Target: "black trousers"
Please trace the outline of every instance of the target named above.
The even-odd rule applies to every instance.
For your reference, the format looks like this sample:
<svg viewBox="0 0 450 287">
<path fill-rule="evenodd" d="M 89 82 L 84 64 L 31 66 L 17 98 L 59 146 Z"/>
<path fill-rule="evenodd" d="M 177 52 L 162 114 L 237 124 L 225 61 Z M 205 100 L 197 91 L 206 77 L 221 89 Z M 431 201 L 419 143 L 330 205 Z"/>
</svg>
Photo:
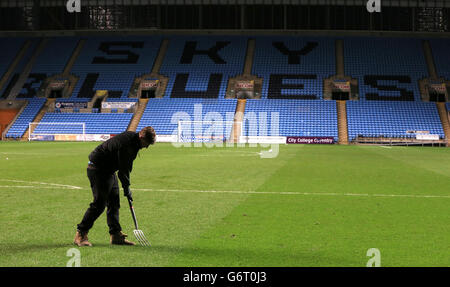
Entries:
<svg viewBox="0 0 450 287">
<path fill-rule="evenodd" d="M 119 221 L 119 215 L 120 203 L 118 179 L 115 173 L 104 173 L 96 169 L 88 168 L 87 173 L 90 183 L 94 199 L 85 213 L 81 222 L 77 226 L 78 230 L 86 232 L 91 229 L 95 221 L 103 212 L 106 206 L 107 208 L 107 224 L 109 228 L 109 233 L 114 234 L 122 230 Z"/>
</svg>

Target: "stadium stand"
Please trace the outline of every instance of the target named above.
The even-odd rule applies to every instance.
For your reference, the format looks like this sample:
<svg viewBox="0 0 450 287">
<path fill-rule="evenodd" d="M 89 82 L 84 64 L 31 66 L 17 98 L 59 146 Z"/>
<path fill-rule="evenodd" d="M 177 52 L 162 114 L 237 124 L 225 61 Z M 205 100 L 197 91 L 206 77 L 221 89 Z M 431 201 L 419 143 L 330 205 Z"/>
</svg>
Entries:
<svg viewBox="0 0 450 287">
<path fill-rule="evenodd" d="M 431 134 L 438 134 L 441 139 L 445 137 L 435 103 L 429 102 L 404 102 L 370 101 L 347 101 L 348 127 L 348 131 L 350 140 L 354 140 L 357 135 L 362 135 L 368 137 L 397 137 L 401 138 L 414 137 L 415 133 L 407 133 L 407 131 L 427 131 Z"/>
<path fill-rule="evenodd" d="M 38 89 L 46 78 L 56 74 L 62 73 L 66 64 L 74 50 L 79 39 L 72 37 L 59 37 L 49 39 L 49 40 L 41 54 L 37 57 L 26 83 L 22 88 L 18 98 L 32 98 L 35 96 Z"/>
<path fill-rule="evenodd" d="M 6 72 L 16 56 L 22 45 L 24 44 L 25 40 L 24 38 L 0 38 L 0 45 L 2 48 L 2 50 L 0 54 L 0 80 Z M 3 95 L 3 91 L 5 88 L 4 86 L 0 91 L 0 95 Z"/>
<path fill-rule="evenodd" d="M 353 141 L 357 136 L 412 137 L 405 131 L 422 130 L 445 137 L 435 104 L 422 102 L 417 81 L 428 76 L 420 39 L 386 38 L 357 38 L 345 37 L 344 42 L 345 74 L 357 79 L 359 83 L 359 101 L 347 101 L 348 138 Z M 248 99 L 245 115 L 268 113 L 268 124 L 270 128 L 270 113 L 279 113 L 279 136 L 301 136 L 332 137 L 338 141 L 336 101 L 323 99 L 323 80 L 335 74 L 335 39 L 323 37 L 278 37 L 259 36 L 254 38 L 256 45 L 252 70 L 253 74 L 263 79 L 261 99 Z M 171 36 L 167 52 L 159 72 L 170 78 L 164 98 L 150 99 L 137 128 L 153 125 L 158 134 L 171 135 L 177 130 L 177 123 L 172 121 L 172 115 L 177 112 L 184 112 L 193 121 L 195 105 L 202 104 L 202 117 L 211 112 L 217 112 L 224 120 L 232 121 L 236 107 L 237 99 L 225 99 L 228 79 L 242 74 L 248 37 L 240 36 Z M 87 133 L 102 134 L 113 134 L 126 130 L 133 115 L 113 109 L 103 114 L 97 105 L 87 113 L 81 110 L 92 98 L 96 90 L 109 90 L 106 102 L 137 102 L 138 98 L 127 98 L 135 77 L 149 73 L 157 55 L 162 38 L 153 36 L 134 37 L 89 37 L 70 73 L 80 77 L 71 97 L 57 99 L 55 112 L 45 114 L 43 122 L 87 122 Z M 46 77 L 61 73 L 80 39 L 76 37 L 63 37 L 51 39 L 34 64 L 29 77 L 18 98 L 29 99 L 29 104 L 9 130 L 6 136 L 16 138 L 22 136 L 46 99 L 36 98 L 36 91 Z M 25 39 L 19 38 L 9 42 L 0 61 L 0 71 L 4 72 Z M 432 40 L 433 50 L 436 59 L 444 57 L 449 41 Z M 33 38 L 33 45 L 16 70 L 16 77 L 31 56 L 39 41 Z M 65 113 L 57 104 L 70 103 L 86 103 L 73 108 L 73 113 Z M 449 70 L 450 60 L 436 61 L 440 75 Z M 252 135 L 256 132 L 244 125 L 243 135 Z M 265 131 L 256 131 L 257 136 Z M 227 126 L 227 137 L 230 130 Z"/>
<path fill-rule="evenodd" d="M 420 93 L 418 84 L 418 80 L 422 79 L 428 76 L 426 63 L 421 44 L 421 40 L 417 39 L 388 38 L 344 38 L 345 74 L 357 79 L 360 87 L 360 100 L 420 101 Z"/>
<path fill-rule="evenodd" d="M 175 37 L 171 37 L 168 50 L 159 73 L 170 78 L 166 92 L 166 96 L 174 98 L 224 98 L 229 77 L 234 77 L 242 73 L 244 64 L 247 41 L 247 37 L 227 36 L 179 36 Z"/>
<path fill-rule="evenodd" d="M 235 99 L 222 99 L 174 98 L 165 98 L 150 99 L 140 121 L 137 130 L 139 130 L 146 126 L 153 126 L 157 134 L 162 135 L 170 135 L 177 134 L 178 124 L 178 120 L 192 121 L 197 120 L 206 120 L 222 119 L 225 121 L 232 121 L 234 116 L 237 100 Z M 231 125 L 226 125 L 223 132 L 228 139 L 231 131 Z M 203 132 L 210 126 L 205 124 L 203 127 Z M 197 119 L 200 115 L 203 119 Z M 198 116 L 194 113 L 198 111 Z"/>
<path fill-rule="evenodd" d="M 246 107 L 245 119 L 252 119 L 252 113 L 258 117 L 258 122 L 253 127 L 251 122 L 244 120 L 243 129 L 243 136 L 261 136 L 265 135 L 282 136 L 303 136 L 326 137 L 333 137 L 336 141 L 338 136 L 336 104 L 335 101 L 313 100 L 296 100 L 274 99 L 248 99 Z M 271 133 L 272 117 L 277 112 L 279 116 L 279 134 L 275 135 Z M 267 114 L 267 122 L 268 126 L 267 130 L 259 130 L 259 117 L 262 116 L 264 118 Z"/>
<path fill-rule="evenodd" d="M 41 122 L 46 123 L 85 123 L 86 130 L 85 131 L 86 134 L 117 134 L 125 131 L 131 119 L 132 115 L 131 113 L 110 114 L 90 113 L 46 113 Z M 34 133 L 43 133 L 41 134 L 49 133 L 53 134 L 54 133 L 60 134 L 81 133 L 80 131 L 81 127 L 72 125 L 38 125 L 34 131 Z"/>
<path fill-rule="evenodd" d="M 126 97 L 135 77 L 150 70 L 159 47 L 159 38 L 151 37 L 143 38 L 128 37 L 124 38 L 89 38 L 80 56 L 77 60 L 71 72 L 80 77 L 72 97 L 68 99 L 58 99 L 56 103 L 85 103 L 89 102 L 97 89 L 105 89 L 110 91 L 107 101 L 137 101 L 137 99 L 130 99 Z M 33 109 L 29 108 L 25 109 L 17 122 L 18 127 L 13 125 L 6 137 L 21 137 L 28 126 L 28 122 L 32 121 L 41 107 L 35 103 L 45 103 L 45 99 L 33 99 L 38 88 L 46 77 L 62 72 L 72 53 L 79 39 L 71 37 L 52 39 L 37 59 L 22 91 L 18 98 L 30 98 Z M 61 109 L 57 107 L 54 113 L 47 113 L 41 121 L 48 122 L 86 122 L 86 133 L 103 134 L 113 134 L 125 131 L 132 117 L 132 113 L 101 114 L 99 108 L 92 108 L 92 114 L 80 113 L 80 107 L 73 107 L 73 113 L 61 113 Z M 70 126 L 59 126 L 56 130 L 53 126 L 53 132 L 62 132 L 70 130 Z M 92 93 L 79 95 L 80 89 L 84 88 Z M 120 49 L 124 46 L 132 49 L 125 52 Z M 42 132 L 43 127 L 38 127 L 35 132 Z M 26 126 L 21 120 L 26 118 Z M 146 47 L 145 54 L 142 48 Z M 94 79 L 99 81 L 90 81 Z"/>
<path fill-rule="evenodd" d="M 438 76 L 443 77 L 450 81 L 450 58 L 448 54 L 450 50 L 450 39 L 431 39 L 430 42 L 433 54 L 435 66 L 437 71 Z"/>
<path fill-rule="evenodd" d="M 323 101 L 323 80 L 335 74 L 335 62 L 334 39 L 330 38 L 298 37 L 255 37 L 256 44 L 255 55 L 252 69 L 252 73 L 257 76 L 263 78 L 263 83 L 261 99 L 249 99 L 246 104 L 245 119 L 251 118 L 252 114 L 258 116 L 267 114 L 268 130 L 261 130 L 244 119 L 243 135 L 247 136 L 258 135 L 271 135 L 271 114 L 279 113 L 279 136 L 299 136 L 332 137 L 337 141 L 338 134 L 336 105 L 335 101 Z"/>
<path fill-rule="evenodd" d="M 421 45 L 421 40 L 417 39 L 353 38 L 346 38 L 344 42 L 345 64 L 345 70 L 346 74 L 358 79 L 360 90 L 360 101 L 347 101 L 347 113 L 349 137 L 351 141 L 358 135 L 369 137 L 396 137 L 400 138 L 413 137 L 415 134 L 406 134 L 407 130 L 429 131 L 433 134 L 439 134 L 440 138 L 445 138 L 435 104 L 422 102 L 419 90 L 418 81 L 428 76 L 426 64 Z"/>
<path fill-rule="evenodd" d="M 28 127 L 30 122 L 32 122 L 44 104 L 46 100 L 45 98 L 32 98 L 28 100 L 28 104 L 20 115 L 12 125 L 8 131 L 6 137 L 17 139 L 17 138 L 21 138 L 24 134 Z"/>
<path fill-rule="evenodd" d="M 70 73 L 80 77 L 73 91 L 72 98 L 91 98 L 95 95 L 95 90 L 109 90 L 109 98 L 126 98 L 135 78 L 150 71 L 157 55 L 161 40 L 159 36 L 145 37 L 133 37 L 89 37 L 86 42 Z"/>
<path fill-rule="evenodd" d="M 20 75 L 29 61 L 33 55 L 33 54 L 39 43 L 39 39 L 30 39 L 31 43 L 30 47 L 27 50 L 22 58 L 19 63 L 14 70 L 7 81 L 7 83 L 3 88 L 2 95 L 1 93 L 1 98 L 7 99 L 11 91 L 18 80 Z M 16 51 L 12 51 L 9 53 L 17 53 L 21 46 L 17 46 L 17 50 Z M 19 39 L 18 37 L 17 41 L 25 41 L 28 39 Z M 10 61 L 14 61 L 13 60 L 15 56 L 15 55 L 11 56 Z M 19 97 L 20 95 L 21 94 L 17 95 Z M 3 53 L 3 48 L 2 51 Z"/>
<path fill-rule="evenodd" d="M 327 78 L 335 74 L 335 61 L 334 38 L 285 37 L 256 37 L 256 47 L 252 71 L 252 74 L 263 78 L 262 98 L 277 99 L 322 99 L 322 93 L 323 79 Z"/>
</svg>

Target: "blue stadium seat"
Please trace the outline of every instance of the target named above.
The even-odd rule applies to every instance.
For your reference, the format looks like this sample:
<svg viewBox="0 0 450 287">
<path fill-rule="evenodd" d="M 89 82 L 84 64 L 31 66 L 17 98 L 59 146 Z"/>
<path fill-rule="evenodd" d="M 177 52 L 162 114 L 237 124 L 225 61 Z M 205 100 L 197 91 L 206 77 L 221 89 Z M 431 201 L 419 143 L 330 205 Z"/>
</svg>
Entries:
<svg viewBox="0 0 450 287">
<path fill-rule="evenodd" d="M 13 86 L 19 78 L 20 74 L 23 70 L 30 60 L 34 52 L 37 47 L 39 42 L 39 38 L 33 38 L 29 39 L 25 38 L 19 38 L 15 39 L 7 38 L 1 38 L 4 39 L 10 39 L 6 41 L 10 44 L 5 44 L 5 47 L 7 47 L 6 55 L 12 55 L 9 61 L 12 62 L 15 56 L 22 47 L 22 46 L 28 39 L 31 43 L 31 44 L 18 64 L 6 82 L 9 84 L 5 84 L 0 94 L 2 98 L 6 98 L 9 94 Z M 33 94 L 29 96 L 23 93 L 18 95 L 18 97 L 32 98 L 35 95 Z M 5 73 L 9 65 L 5 65 L 3 67 Z M 1 44 L 3 54 L 3 43 L 2 46 Z M 26 94 L 29 91 L 25 90 Z M 31 85 L 28 80 L 27 83 Z M 23 92 L 22 90 L 19 92 Z M 5 61 L 8 62 L 8 60 Z M 3 74 L 0 75 L 3 76 Z"/>
<path fill-rule="evenodd" d="M 347 101 L 348 134 L 350 140 L 355 139 L 357 135 L 362 135 L 368 137 L 377 137 L 381 136 L 388 137 L 412 137 L 415 135 L 406 132 L 408 131 L 428 131 L 432 134 L 438 134 L 441 138 L 445 137 L 435 103 L 429 102 L 402 102 L 380 101 Z"/>
<path fill-rule="evenodd" d="M 41 122 L 48 123 L 56 122 L 59 123 L 85 123 L 86 130 L 86 134 L 118 134 L 126 130 L 132 118 L 132 114 L 111 114 L 107 113 L 103 114 L 97 113 L 65 113 L 67 114 L 59 113 L 46 113 Z M 38 125 L 35 130 L 35 133 L 48 133 L 71 134 L 82 134 L 82 125 L 57 125 Z"/>
<path fill-rule="evenodd" d="M 256 43 L 254 61 L 251 73 L 263 78 L 262 98 L 280 97 L 280 95 L 273 95 L 269 90 L 270 85 L 275 85 L 274 89 L 286 88 L 281 90 L 281 96 L 286 99 L 293 98 L 297 95 L 312 95 L 319 100 L 323 98 L 322 84 L 324 79 L 336 74 L 335 63 L 335 58 L 334 39 L 330 38 L 294 37 L 256 37 Z M 270 81 L 274 74 L 285 75 L 285 79 L 280 83 L 274 80 Z M 289 88 L 288 84 L 304 85 L 304 89 L 299 89 Z M 297 78 L 289 78 L 288 74 L 300 76 Z M 289 50 L 295 56 L 289 56 Z M 282 86 L 277 87 L 277 84 Z"/>
<path fill-rule="evenodd" d="M 428 76 L 420 39 L 392 38 L 360 38 L 344 37 L 345 74 L 358 79 L 360 101 L 347 101 L 348 127 L 350 140 L 360 134 L 367 136 L 408 137 L 407 130 L 424 130 L 445 137 L 435 104 L 421 102 L 417 81 Z M 255 36 L 256 45 L 252 73 L 263 78 L 262 100 L 247 100 L 246 116 L 268 114 L 268 127 L 272 124 L 270 115 L 279 114 L 279 136 L 331 136 L 338 140 L 336 102 L 323 99 L 323 80 L 335 74 L 335 39 L 324 37 Z M 170 77 L 165 97 L 161 99 L 150 99 L 137 129 L 152 125 L 159 135 L 169 135 L 177 132 L 179 119 L 196 120 L 194 113 L 201 107 L 201 120 L 207 115 L 229 121 L 233 120 L 237 99 L 224 99 L 229 78 L 242 74 L 248 38 L 243 36 L 169 36 L 169 47 L 159 73 Z M 138 102 L 137 98 L 129 99 L 128 94 L 135 77 L 150 72 L 161 44 L 161 36 L 134 36 L 130 37 L 88 37 L 85 45 L 71 71 L 80 78 L 71 97 L 67 99 L 57 99 L 56 103 L 73 102 L 88 103 L 96 90 L 109 90 L 108 102 Z M 36 98 L 33 92 L 39 88 L 43 77 L 62 72 L 80 38 L 74 37 L 50 38 L 49 44 L 37 59 L 26 84 L 21 91 L 21 97 L 29 98 L 27 107 L 8 131 L 7 137 L 21 137 L 44 103 L 46 99 Z M 61 113 L 59 109 L 45 115 L 42 122 L 86 122 L 87 133 L 98 134 L 117 134 L 127 129 L 133 113 L 118 113 L 117 108 L 104 115 L 94 108 L 92 113 L 80 113 L 77 106 L 74 113 Z M 448 40 L 434 38 L 431 42 L 439 74 L 450 79 L 450 59 L 447 55 L 450 45 Z M 26 38 L 0 38 L 2 53 L 0 57 L 0 75 L 5 72 Z M 40 40 L 32 39 L 32 45 L 14 73 L 22 71 Z M 36 131 L 47 130 L 73 134 L 75 128 L 67 126 L 41 126 Z M 244 135 L 265 134 L 263 130 L 255 129 L 246 122 L 243 128 Z M 228 136 L 232 126 L 226 126 L 225 131 Z"/>
<path fill-rule="evenodd" d="M 53 38 L 50 38 L 46 45 L 44 49 L 39 55 L 36 60 L 33 66 L 31 73 L 44 73 L 47 77 L 53 75 L 62 73 L 66 65 L 73 53 L 80 39 L 77 37 L 57 37 Z"/>
<path fill-rule="evenodd" d="M 32 122 L 44 104 L 46 100 L 45 98 L 33 98 L 27 100 L 28 104 L 23 111 L 12 125 L 8 131 L 6 137 L 14 138 L 18 138 L 22 137 L 29 126 L 29 123 Z"/>
<path fill-rule="evenodd" d="M 421 101 L 418 81 L 428 76 L 426 63 L 422 47 L 421 40 L 417 39 L 401 38 L 354 38 L 348 37 L 344 39 L 344 60 L 345 74 L 354 78 L 358 79 L 360 100 L 369 100 L 373 99 L 398 101 L 402 100 L 415 101 Z M 374 85 L 385 86 L 376 88 Z M 379 96 L 371 96 L 376 93 Z"/>
<path fill-rule="evenodd" d="M 137 130 L 139 130 L 146 126 L 152 126 L 155 130 L 157 134 L 164 135 L 170 135 L 177 134 L 178 130 L 178 120 L 190 121 L 199 120 L 210 121 L 214 120 L 233 121 L 237 102 L 237 99 L 209 99 L 158 98 L 154 99 L 150 99 L 140 121 Z M 231 124 L 223 127 L 223 133 L 227 138 L 231 131 Z M 203 132 L 211 126 L 205 123 L 203 126 Z"/>
<path fill-rule="evenodd" d="M 90 98 L 94 95 L 88 93 L 98 90 L 108 90 L 110 98 L 127 98 L 135 77 L 150 73 L 161 43 L 161 37 L 157 36 L 145 37 L 130 36 L 128 37 L 88 37 L 82 51 L 77 60 L 72 68 L 71 73 L 80 77 L 72 94 L 72 98 L 81 97 Z M 81 90 L 86 81 L 91 81 L 92 91 Z"/>
<path fill-rule="evenodd" d="M 0 38 L 0 45 L 1 49 L 0 58 L 0 78 L 2 77 L 9 67 L 10 65 L 13 61 L 18 53 L 18 52 L 22 47 L 26 40 L 25 38 Z M 3 88 L 0 92 L 0 97 L 2 97 L 5 87 L 3 87 Z"/>
<path fill-rule="evenodd" d="M 47 77 L 57 74 L 62 73 L 75 48 L 79 38 L 73 37 L 56 37 L 54 38 L 50 38 L 41 53 L 37 57 L 34 63 L 31 71 L 20 93 L 17 97 L 20 98 L 31 98 L 35 96 L 39 88 Z M 33 48 L 28 50 L 28 55 L 25 57 L 29 60 L 38 44 L 40 39 L 34 39 Z M 18 72 L 22 71 L 24 66 L 22 66 Z"/>
<path fill-rule="evenodd" d="M 242 74 L 244 64 L 247 42 L 247 37 L 229 36 L 178 36 L 170 38 L 170 44 L 163 63 L 160 70 L 160 73 L 169 77 L 169 81 L 166 92 L 166 96 L 170 97 L 194 97 L 217 98 L 224 98 L 226 91 L 229 78 Z M 215 51 L 209 55 L 205 52 L 201 53 L 189 53 L 184 51 L 210 51 L 211 49 Z M 207 90 L 211 80 L 211 91 Z M 174 86 L 177 80 L 178 85 Z M 191 95 L 186 96 L 186 92 Z"/>
<path fill-rule="evenodd" d="M 438 75 L 438 76 L 443 77 L 450 81 L 450 61 L 449 57 L 450 45 L 450 39 L 431 39 L 430 42 L 434 58 L 434 61 Z"/>
<path fill-rule="evenodd" d="M 344 38 L 345 74 L 358 79 L 360 101 L 347 101 L 348 132 L 350 141 L 358 135 L 370 137 L 414 137 L 414 134 L 405 132 L 415 130 L 426 131 L 444 137 L 444 135 L 437 110 L 434 103 L 421 102 L 418 80 L 428 77 L 426 63 L 420 39 L 386 38 Z"/>
<path fill-rule="evenodd" d="M 245 119 L 251 119 L 254 114 L 258 119 L 258 126 L 244 120 L 243 129 L 243 136 L 263 136 L 267 135 L 280 136 L 303 136 L 326 137 L 333 137 L 337 141 L 338 137 L 336 101 L 314 100 L 296 100 L 274 99 L 264 99 L 260 100 L 252 99 L 247 101 L 245 113 Z M 263 130 L 259 130 L 260 117 L 267 117 L 267 129 Z M 278 115 L 279 125 L 272 122 L 272 117 Z M 279 134 L 271 134 L 273 124 L 275 129 L 279 128 Z"/>
</svg>

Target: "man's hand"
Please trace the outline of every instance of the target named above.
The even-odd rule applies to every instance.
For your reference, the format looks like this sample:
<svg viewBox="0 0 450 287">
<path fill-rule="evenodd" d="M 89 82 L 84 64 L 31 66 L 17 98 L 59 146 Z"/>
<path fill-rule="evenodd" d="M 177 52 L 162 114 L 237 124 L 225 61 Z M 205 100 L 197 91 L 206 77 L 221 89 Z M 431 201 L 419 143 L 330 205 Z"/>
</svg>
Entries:
<svg viewBox="0 0 450 287">
<path fill-rule="evenodd" d="M 124 196 L 126 197 L 132 201 L 133 201 L 131 189 L 130 191 L 129 187 L 125 187 L 127 188 L 124 188 Z"/>
</svg>

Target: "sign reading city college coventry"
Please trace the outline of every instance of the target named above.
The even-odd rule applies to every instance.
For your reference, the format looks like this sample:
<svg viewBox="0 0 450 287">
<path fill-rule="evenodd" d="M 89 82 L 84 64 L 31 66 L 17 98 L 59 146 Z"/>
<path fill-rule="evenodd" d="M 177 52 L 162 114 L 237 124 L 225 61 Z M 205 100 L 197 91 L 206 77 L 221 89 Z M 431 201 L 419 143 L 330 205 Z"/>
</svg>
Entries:
<svg viewBox="0 0 450 287">
<path fill-rule="evenodd" d="M 288 136 L 286 139 L 286 143 L 289 144 L 334 144 L 334 138 L 332 137 L 308 137 L 292 136 Z"/>
</svg>

